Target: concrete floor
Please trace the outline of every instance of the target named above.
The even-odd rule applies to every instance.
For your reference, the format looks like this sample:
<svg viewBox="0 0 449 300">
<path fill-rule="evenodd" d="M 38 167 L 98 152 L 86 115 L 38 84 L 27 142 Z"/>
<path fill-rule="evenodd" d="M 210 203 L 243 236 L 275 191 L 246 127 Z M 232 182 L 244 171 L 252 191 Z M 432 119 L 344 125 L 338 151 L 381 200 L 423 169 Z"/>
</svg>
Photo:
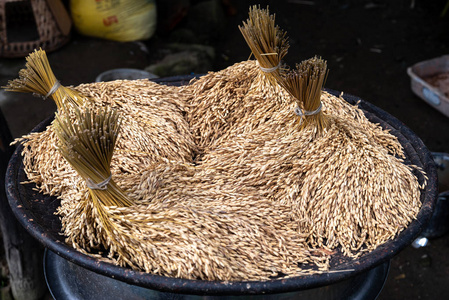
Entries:
<svg viewBox="0 0 449 300">
<path fill-rule="evenodd" d="M 260 1 L 260 5 L 270 4 L 271 11 L 276 13 L 279 25 L 288 31 L 291 47 L 286 60 L 290 65 L 317 54 L 328 60 L 330 71 L 326 87 L 356 95 L 384 109 L 405 123 L 420 137 L 431 151 L 449 152 L 449 119 L 414 95 L 410 88 L 410 80 L 406 72 L 407 68 L 415 63 L 449 53 L 449 15 L 444 18 L 438 16 L 447 1 L 437 1 L 430 3 L 423 1 L 358 1 L 300 1 L 285 1 Z M 121 43 L 80 36 L 74 33 L 70 42 L 56 51 L 49 54 L 49 59 L 54 72 L 63 85 L 75 85 L 94 81 L 97 75 L 104 71 L 115 68 L 144 68 L 159 59 L 161 50 L 170 40 L 170 36 L 155 36 L 150 41 Z M 385 286 L 378 299 L 382 300 L 397 299 L 444 299 L 449 293 L 449 260 L 446 253 L 449 248 L 449 235 L 431 241 L 430 246 L 418 249 L 408 247 L 392 259 L 390 273 Z M 13 136 L 18 137 L 28 132 L 42 120 L 54 112 L 56 106 L 51 102 L 30 96 L 0 91 L 0 107 L 5 115 Z M 231 1 L 237 13 L 226 18 L 227 31 L 210 43 L 216 50 L 215 71 L 248 58 L 249 51 L 236 27 L 247 17 L 247 9 L 252 1 Z M 12 59 L 0 58 L 0 84 L 5 85 L 8 80 L 16 78 L 19 70 L 24 64 L 24 58 Z"/>
</svg>

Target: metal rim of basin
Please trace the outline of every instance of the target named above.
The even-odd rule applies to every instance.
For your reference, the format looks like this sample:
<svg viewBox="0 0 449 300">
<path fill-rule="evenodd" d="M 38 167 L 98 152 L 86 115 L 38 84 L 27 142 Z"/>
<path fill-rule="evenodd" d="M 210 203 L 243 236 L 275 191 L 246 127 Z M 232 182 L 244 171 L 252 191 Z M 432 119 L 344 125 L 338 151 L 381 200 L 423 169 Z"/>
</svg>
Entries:
<svg viewBox="0 0 449 300">
<path fill-rule="evenodd" d="M 54 299 L 60 299 L 73 300 L 77 299 L 92 300 L 107 300 L 116 298 L 117 293 L 123 299 L 137 299 L 141 300 L 146 299 L 203 299 L 203 297 L 194 295 L 167 293 L 133 285 L 102 275 L 72 263 L 56 254 L 50 250 L 46 249 L 44 256 L 44 273 L 48 288 Z M 356 276 L 326 286 L 289 292 L 288 293 L 256 295 L 244 295 L 244 299 L 251 299 L 256 300 L 281 298 L 286 300 L 289 299 L 313 299 L 317 300 L 342 299 L 352 300 L 359 299 L 376 299 L 382 290 L 388 276 L 390 265 L 390 260 Z M 225 295 L 208 295 L 206 299 L 230 299 Z"/>
</svg>

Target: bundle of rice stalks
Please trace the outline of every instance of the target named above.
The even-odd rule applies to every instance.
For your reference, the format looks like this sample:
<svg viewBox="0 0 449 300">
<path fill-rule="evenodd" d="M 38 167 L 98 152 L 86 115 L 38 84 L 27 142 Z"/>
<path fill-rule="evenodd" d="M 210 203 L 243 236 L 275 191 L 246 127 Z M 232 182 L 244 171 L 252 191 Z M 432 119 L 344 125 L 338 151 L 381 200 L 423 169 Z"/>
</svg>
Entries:
<svg viewBox="0 0 449 300">
<path fill-rule="evenodd" d="M 50 67 L 44 51 L 40 50 L 31 54 L 27 59 L 26 68 L 20 71 L 20 78 L 9 82 L 5 89 L 12 91 L 32 93 L 50 97 L 58 104 L 58 111 L 66 111 L 73 116 L 73 111 L 80 107 L 89 107 L 96 108 L 104 106 L 110 106 L 123 113 L 123 120 L 120 133 L 122 137 L 117 146 L 117 150 L 112 162 L 112 173 L 125 175 L 134 173 L 149 165 L 171 161 L 186 163 L 192 162 L 196 147 L 188 125 L 183 117 L 184 109 L 184 100 L 182 95 L 174 88 L 158 85 L 147 80 L 105 82 L 81 85 L 77 87 L 64 87 L 56 80 Z M 72 187 L 79 179 L 72 167 L 64 160 L 56 149 L 57 138 L 52 125 L 46 131 L 39 133 L 33 133 L 19 140 L 24 144 L 24 159 L 25 169 L 30 181 L 35 182 L 43 192 L 52 195 L 60 195 Z"/>
<path fill-rule="evenodd" d="M 320 58 L 316 57 L 304 61 L 297 65 L 296 70 L 289 71 L 287 74 L 277 77 L 279 84 L 285 88 L 296 100 L 298 105 L 294 113 L 299 116 L 300 128 L 304 128 L 309 123 L 317 127 L 317 132 L 321 133 L 327 125 L 326 119 L 322 111 L 321 93 L 327 74 L 327 63 Z"/>
<path fill-rule="evenodd" d="M 95 205 L 126 207 L 132 204 L 127 198 L 112 178 L 110 168 L 113 152 L 118 136 L 120 125 L 119 114 L 115 111 L 110 109 L 94 111 L 88 108 L 85 111 L 75 110 L 76 120 L 75 122 L 67 115 L 56 114 L 54 126 L 55 131 L 58 138 L 58 149 L 67 161 L 85 181 Z"/>
<path fill-rule="evenodd" d="M 44 99 L 49 98 L 53 99 L 60 110 L 64 108 L 67 102 L 73 105 L 79 105 L 85 102 L 86 99 L 73 89 L 61 85 L 54 75 L 49 64 L 45 51 L 41 50 L 36 50 L 26 58 L 27 62 L 25 68 L 19 71 L 19 78 L 9 82 L 5 89 L 7 91 L 30 93 L 38 95 L 44 98 Z"/>
<path fill-rule="evenodd" d="M 270 15 L 268 9 L 259 9 L 261 8 L 255 5 L 249 9 L 249 17 L 247 21 L 243 22 L 243 26 L 238 26 L 241 32 L 256 59 L 261 71 L 263 71 L 270 81 L 274 83 L 283 70 L 281 64 L 283 57 L 287 54 L 289 46 L 285 32 L 275 25 L 275 15 Z"/>
<path fill-rule="evenodd" d="M 81 111 L 75 108 L 75 120 L 68 114 L 56 114 L 54 125 L 55 132 L 58 137 L 58 148 L 63 156 L 83 179 L 87 187 L 89 192 L 84 201 L 85 206 L 95 211 L 98 215 L 97 226 L 103 230 L 103 234 L 98 234 L 97 239 L 103 239 L 105 245 L 113 246 L 117 241 L 115 236 L 117 232 L 115 224 L 111 221 L 111 217 L 106 207 L 127 207 L 133 204 L 125 194 L 121 188 L 119 188 L 112 177 L 110 168 L 113 152 L 118 136 L 120 125 L 119 116 L 116 111 L 108 109 L 99 111 L 88 109 Z M 124 255 L 119 249 L 119 255 Z"/>
</svg>

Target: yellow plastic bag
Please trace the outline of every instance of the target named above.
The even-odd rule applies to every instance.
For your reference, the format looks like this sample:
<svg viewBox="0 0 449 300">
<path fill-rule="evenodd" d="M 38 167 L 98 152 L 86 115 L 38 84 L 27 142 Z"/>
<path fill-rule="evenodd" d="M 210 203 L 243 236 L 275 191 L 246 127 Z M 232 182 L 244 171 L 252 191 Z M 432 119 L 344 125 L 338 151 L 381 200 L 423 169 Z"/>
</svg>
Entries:
<svg viewBox="0 0 449 300">
<path fill-rule="evenodd" d="M 71 0 L 70 5 L 73 22 L 78 32 L 84 35 L 96 37 L 123 42 L 148 39 L 153 35 L 156 28 L 157 17 L 155 0 Z"/>
</svg>

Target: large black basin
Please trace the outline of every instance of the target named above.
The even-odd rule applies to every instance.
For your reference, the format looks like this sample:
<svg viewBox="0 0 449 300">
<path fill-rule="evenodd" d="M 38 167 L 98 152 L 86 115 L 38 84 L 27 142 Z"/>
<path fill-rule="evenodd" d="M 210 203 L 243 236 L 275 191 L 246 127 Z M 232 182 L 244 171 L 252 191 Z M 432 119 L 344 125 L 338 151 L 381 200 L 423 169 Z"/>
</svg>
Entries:
<svg viewBox="0 0 449 300">
<path fill-rule="evenodd" d="M 387 275 L 388 263 L 390 259 L 413 241 L 425 226 L 432 213 L 438 192 L 436 170 L 432 156 L 420 139 L 406 126 L 388 113 L 365 101 L 361 100 L 359 106 L 371 122 L 378 123 L 397 137 L 405 150 L 406 162 L 420 167 L 425 171 L 428 177 L 427 187 L 421 193 L 422 207 L 416 219 L 410 223 L 408 227 L 393 240 L 389 241 L 371 252 L 363 255 L 357 259 L 349 259 L 339 254 L 335 254 L 331 259 L 331 270 L 352 270 L 282 279 L 275 279 L 267 281 L 237 282 L 226 282 L 178 279 L 149 274 L 103 262 L 79 252 L 64 243 L 64 237 L 60 235 L 61 224 L 59 218 L 54 213 L 60 202 L 56 198 L 42 195 L 33 190 L 34 184 L 20 184 L 27 180 L 23 167 L 21 154 L 22 146 L 18 146 L 10 161 L 7 172 L 6 185 L 9 202 L 17 218 L 28 231 L 47 248 L 67 261 L 85 269 L 128 284 L 154 290 L 163 293 L 175 293 L 191 295 L 253 295 L 282 293 L 303 291 L 308 289 L 332 286 L 339 282 L 347 281 L 351 285 L 356 278 L 368 278 L 375 273 L 377 277 L 377 292 L 371 292 L 372 298 L 376 297 Z M 165 80 L 158 80 L 162 83 L 178 85 L 188 82 L 185 77 Z M 34 130 L 41 131 L 51 122 L 51 117 L 38 125 Z M 344 99 L 353 104 L 360 100 L 360 98 L 345 94 Z M 327 90 L 338 96 L 339 92 Z M 422 183 L 421 175 L 417 174 Z"/>
</svg>

